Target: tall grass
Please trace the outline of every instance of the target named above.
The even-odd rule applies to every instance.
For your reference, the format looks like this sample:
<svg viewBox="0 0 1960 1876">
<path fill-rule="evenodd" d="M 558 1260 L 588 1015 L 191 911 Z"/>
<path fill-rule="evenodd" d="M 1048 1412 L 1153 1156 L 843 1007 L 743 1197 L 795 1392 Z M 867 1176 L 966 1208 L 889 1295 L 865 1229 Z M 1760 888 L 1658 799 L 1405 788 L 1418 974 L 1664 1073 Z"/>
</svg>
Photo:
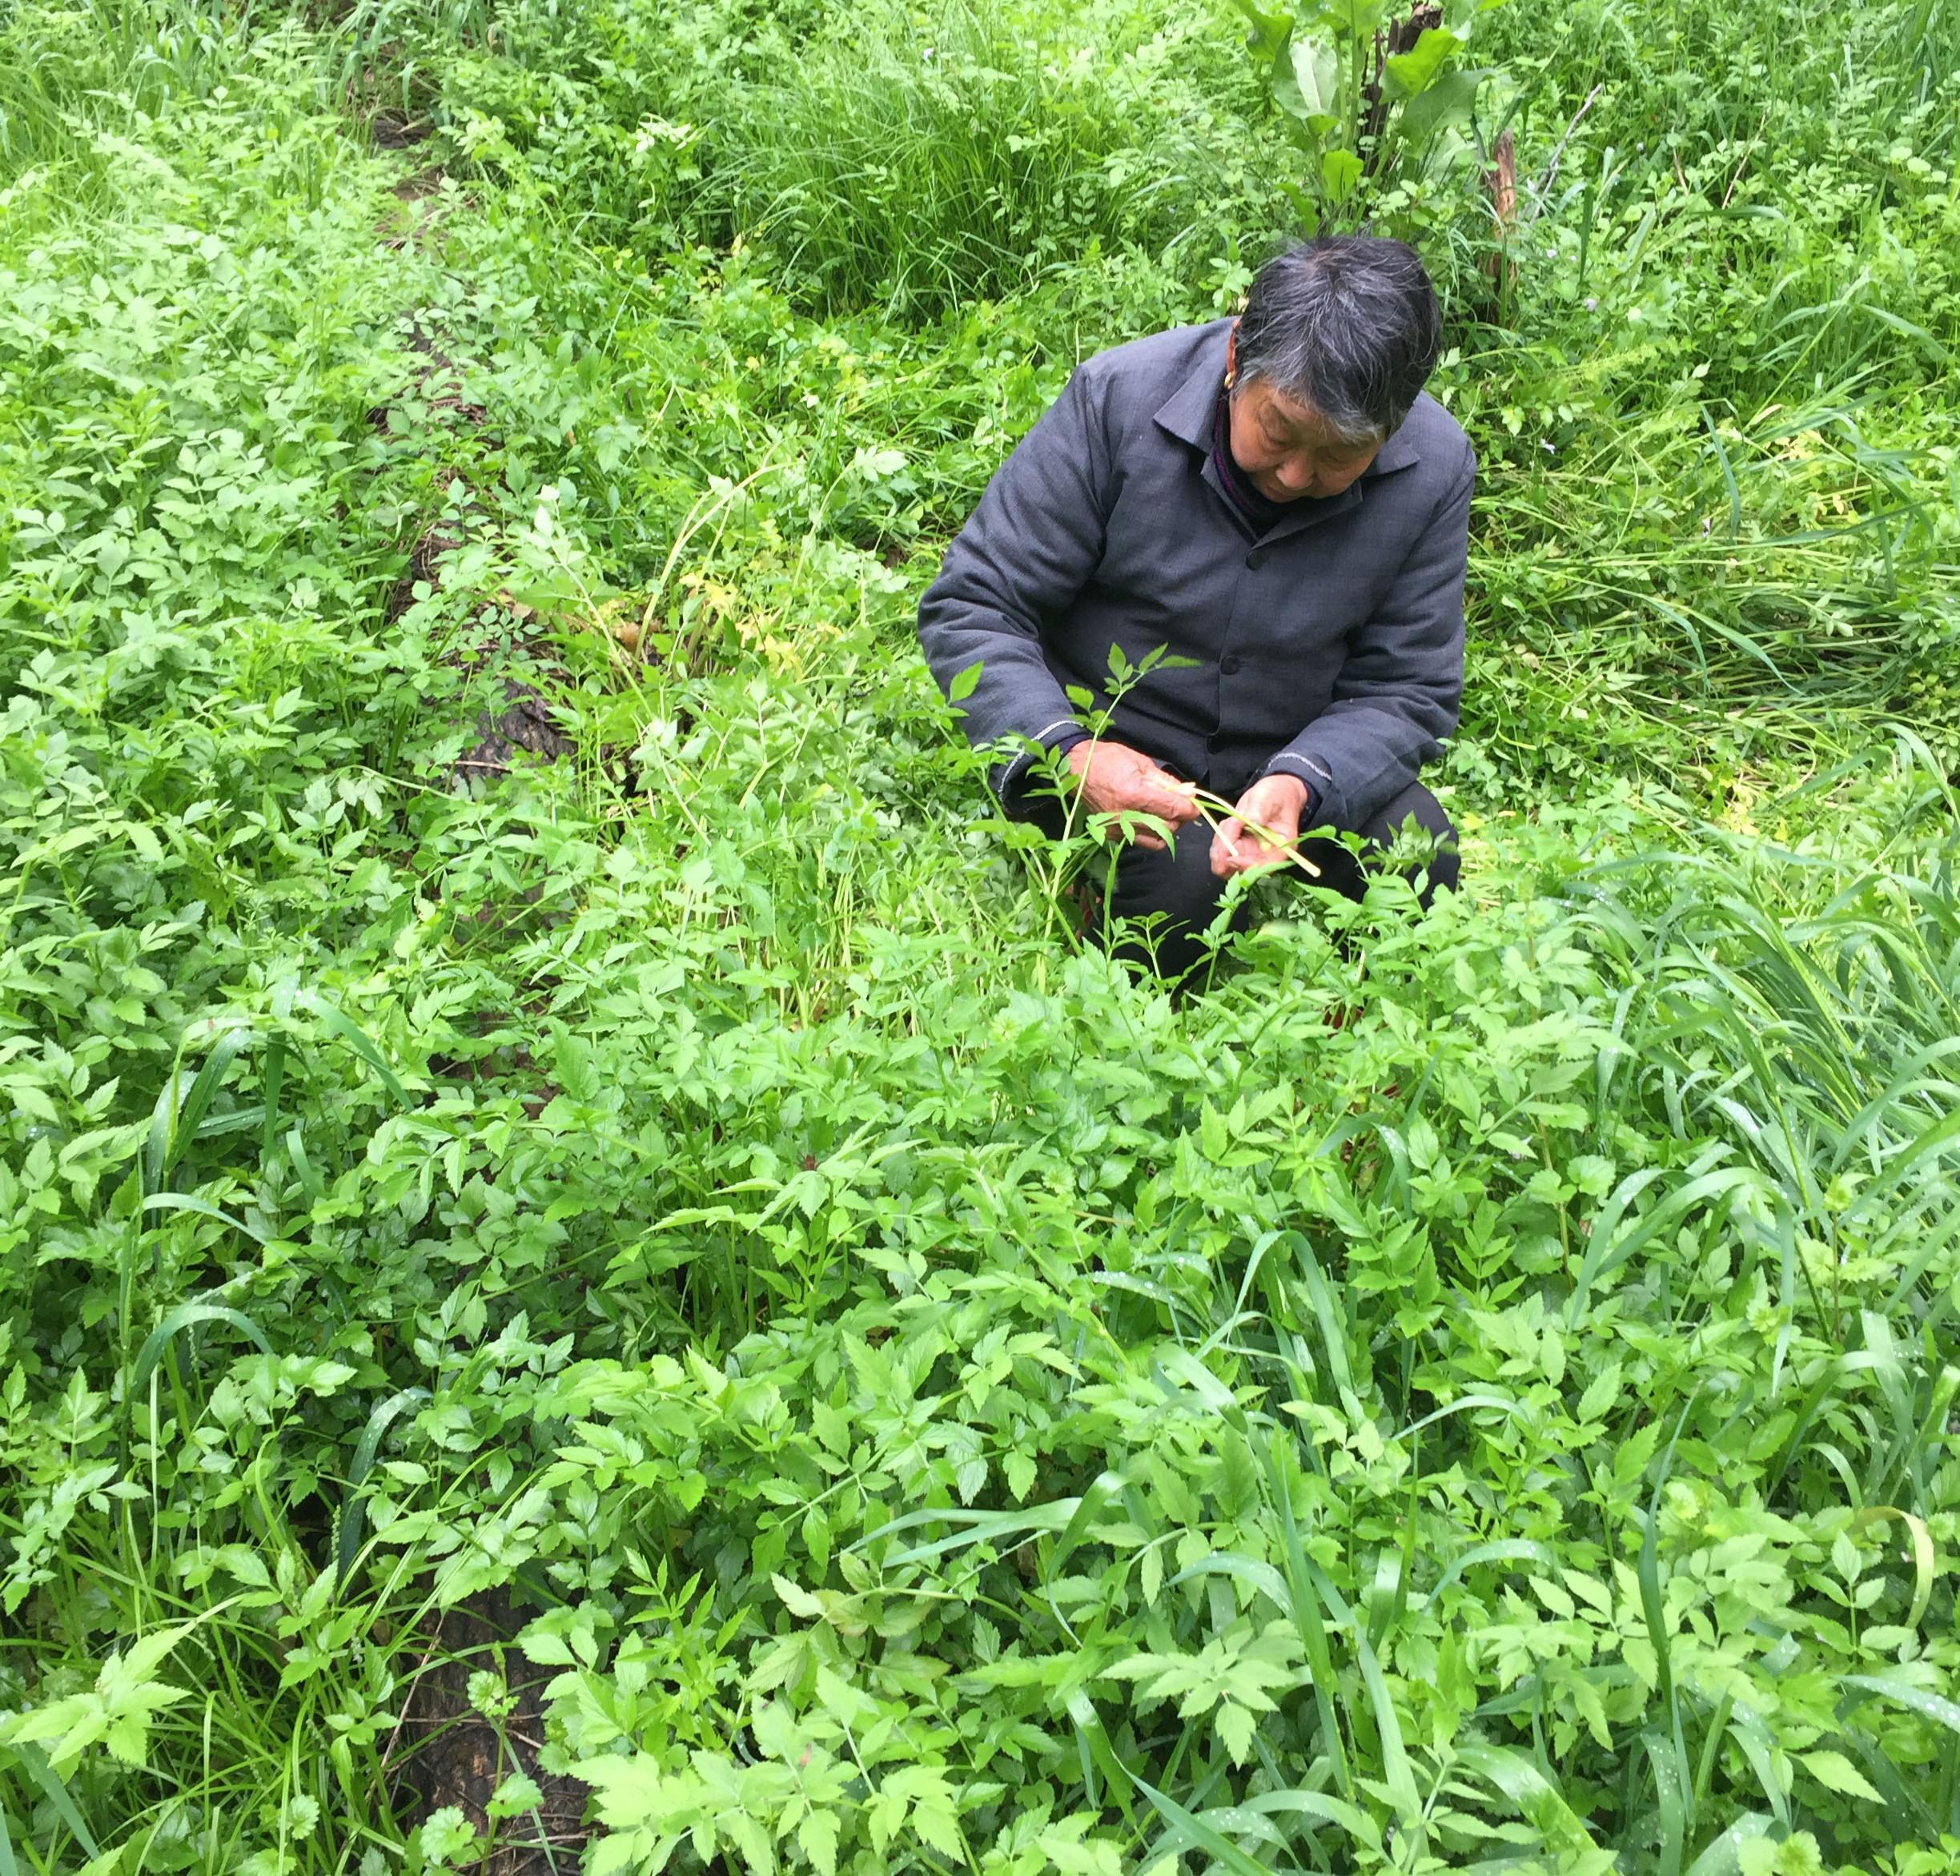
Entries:
<svg viewBox="0 0 1960 1876">
<path fill-rule="evenodd" d="M 14 10 L 5 26 L 9 58 L 0 74 L 0 183 L 34 167 L 58 167 L 65 173 L 64 191 L 76 203 L 99 200 L 107 170 L 100 140 L 126 129 L 137 114 L 157 112 L 171 97 L 199 97 L 231 68 L 237 20 L 199 9 L 192 0 L 81 0 L 68 9 L 31 6 Z"/>
<path fill-rule="evenodd" d="M 532 9 L 498 25 L 516 57 L 452 60 L 435 108 L 453 127 L 493 117 L 539 189 L 588 215 L 608 245 L 742 242 L 767 254 L 771 271 L 801 307 L 829 314 L 874 308 L 908 320 L 937 316 L 978 297 L 1003 298 L 1071 271 L 1096 251 L 1178 255 L 1200 272 L 1230 246 L 1245 202 L 1265 217 L 1274 193 L 1247 161 L 1235 117 L 1241 82 L 1209 17 L 1182 3 L 1168 12 L 1109 0 L 1069 14 L 1013 0 L 935 0 L 922 8 L 875 0 L 846 13 L 772 7 L 738 34 L 712 9 L 688 9 L 670 22 L 627 8 L 547 18 Z"/>
<path fill-rule="evenodd" d="M 1155 251 L 1215 240 L 1218 201 L 1231 187 L 1217 139 L 1203 135 L 1195 96 L 1167 79 L 1163 58 L 1145 58 L 1154 22 L 1141 14 L 1105 6 L 1069 22 L 990 0 L 944 0 L 924 11 L 882 1 L 826 29 L 775 69 L 717 102 L 703 203 L 734 230 L 768 243 L 792 291 L 826 310 L 882 304 L 895 313 L 934 312 L 977 296 L 999 297 L 1077 265 L 1092 245 L 1114 251 L 1136 242 Z"/>
</svg>

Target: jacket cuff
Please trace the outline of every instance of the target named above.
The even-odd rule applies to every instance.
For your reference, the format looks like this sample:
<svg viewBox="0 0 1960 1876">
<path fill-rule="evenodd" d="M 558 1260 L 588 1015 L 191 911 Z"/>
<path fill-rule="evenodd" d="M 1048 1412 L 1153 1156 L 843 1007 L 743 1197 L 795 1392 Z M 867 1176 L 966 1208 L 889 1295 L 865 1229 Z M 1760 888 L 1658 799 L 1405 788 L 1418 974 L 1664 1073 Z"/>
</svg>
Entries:
<svg viewBox="0 0 1960 1876">
<path fill-rule="evenodd" d="M 1067 718 L 1056 721 L 1034 734 L 1028 741 L 1038 747 L 1025 749 L 1007 764 L 995 767 L 990 776 L 994 792 L 1002 807 L 1011 813 L 1038 753 L 1063 751 L 1089 738 L 1089 732 L 1075 719 Z"/>
<path fill-rule="evenodd" d="M 1328 768 L 1319 757 L 1285 749 L 1273 756 L 1253 778 L 1256 781 L 1274 773 L 1285 773 L 1306 784 L 1309 798 L 1302 816 L 1302 826 L 1312 826 L 1311 817 L 1332 793 L 1333 777 Z"/>
</svg>

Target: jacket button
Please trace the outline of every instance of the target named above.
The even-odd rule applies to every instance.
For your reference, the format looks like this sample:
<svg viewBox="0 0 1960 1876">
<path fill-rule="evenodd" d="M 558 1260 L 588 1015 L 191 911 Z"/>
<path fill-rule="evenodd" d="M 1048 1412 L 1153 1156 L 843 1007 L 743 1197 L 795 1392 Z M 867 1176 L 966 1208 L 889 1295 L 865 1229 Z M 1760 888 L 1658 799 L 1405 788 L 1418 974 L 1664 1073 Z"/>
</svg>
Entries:
<svg viewBox="0 0 1960 1876">
<path fill-rule="evenodd" d="M 1236 674 L 1241 668 L 1241 661 L 1235 654 L 1227 654 L 1221 659 L 1219 668 L 1222 674 L 1228 677 Z"/>
<path fill-rule="evenodd" d="M 1263 552 L 1255 551 L 1247 555 L 1246 564 L 1248 568 L 1256 571 L 1263 566 L 1266 556 Z"/>
</svg>

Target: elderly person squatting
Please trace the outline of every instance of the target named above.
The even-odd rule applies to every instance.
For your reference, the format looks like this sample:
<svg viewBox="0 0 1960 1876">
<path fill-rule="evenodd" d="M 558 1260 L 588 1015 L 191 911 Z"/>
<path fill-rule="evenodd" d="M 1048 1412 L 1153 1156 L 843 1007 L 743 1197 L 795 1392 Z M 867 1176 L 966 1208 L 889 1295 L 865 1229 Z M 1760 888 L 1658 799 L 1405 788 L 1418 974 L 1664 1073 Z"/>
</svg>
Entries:
<svg viewBox="0 0 1960 1876">
<path fill-rule="evenodd" d="M 1175 830 L 1171 842 L 1137 829 L 1119 853 L 1107 912 L 1117 920 L 1157 919 L 1153 949 L 1159 969 L 1175 978 L 1198 963 L 1227 881 L 1283 858 L 1247 822 L 1291 843 L 1302 826 L 1354 831 L 1382 848 L 1410 818 L 1438 842 L 1429 886 L 1456 884 L 1454 830 L 1417 774 L 1456 725 L 1463 677 L 1462 595 L 1475 457 L 1456 421 L 1422 390 L 1440 348 L 1436 299 L 1418 257 L 1401 243 L 1353 235 L 1311 240 L 1260 269 L 1240 318 L 1167 331 L 1091 357 L 997 472 L 922 602 L 918 629 L 942 689 L 978 662 L 964 725 L 974 744 L 1019 749 L 989 777 L 1006 813 L 1062 832 L 1064 809 L 1034 765 L 1040 750 L 1062 753 L 1089 814 L 1148 814 Z M 1330 886 L 1359 898 L 1367 877 L 1344 846 L 1323 838 L 1302 849 Z M 1111 648 L 1135 666 L 1159 649 L 1170 653 L 1111 703 Z M 1193 785 L 1238 804 L 1214 836 L 1199 821 Z M 1068 689 L 1089 692 L 1109 721 L 1094 740 Z"/>
</svg>

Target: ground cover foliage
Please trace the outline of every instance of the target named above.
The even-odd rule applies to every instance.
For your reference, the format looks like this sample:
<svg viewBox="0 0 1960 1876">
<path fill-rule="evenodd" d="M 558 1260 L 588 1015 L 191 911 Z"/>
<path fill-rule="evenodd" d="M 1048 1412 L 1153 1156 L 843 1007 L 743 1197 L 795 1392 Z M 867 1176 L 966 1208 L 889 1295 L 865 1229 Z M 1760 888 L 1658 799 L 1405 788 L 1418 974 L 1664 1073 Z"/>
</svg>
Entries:
<svg viewBox="0 0 1960 1876">
<path fill-rule="evenodd" d="M 1956 1018 L 1954 340 L 1955 17 L 1950 6 L 1508 6 L 1476 21 L 1481 135 L 1512 131 L 1517 204 L 1497 242 L 1477 162 L 1396 202 L 1448 299 L 1445 394 L 1480 448 L 1469 697 L 1441 783 L 1468 836 L 1466 891 L 1423 918 L 1395 881 L 1357 909 L 1275 888 L 1203 992 L 1175 1003 L 1073 942 L 1058 858 L 997 823 L 907 634 L 938 545 L 1085 351 L 1228 307 L 1294 213 L 1300 157 L 1227 20 L 1193 8 L 684 4 L 214 14 L 104 5 L 12 10 L 0 65 L 0 834 L 7 846 L 0 1175 L 0 1869 L 127 1870 L 1942 1870 L 1960 1855 L 1960 1702 L 1954 1685 Z"/>
</svg>

